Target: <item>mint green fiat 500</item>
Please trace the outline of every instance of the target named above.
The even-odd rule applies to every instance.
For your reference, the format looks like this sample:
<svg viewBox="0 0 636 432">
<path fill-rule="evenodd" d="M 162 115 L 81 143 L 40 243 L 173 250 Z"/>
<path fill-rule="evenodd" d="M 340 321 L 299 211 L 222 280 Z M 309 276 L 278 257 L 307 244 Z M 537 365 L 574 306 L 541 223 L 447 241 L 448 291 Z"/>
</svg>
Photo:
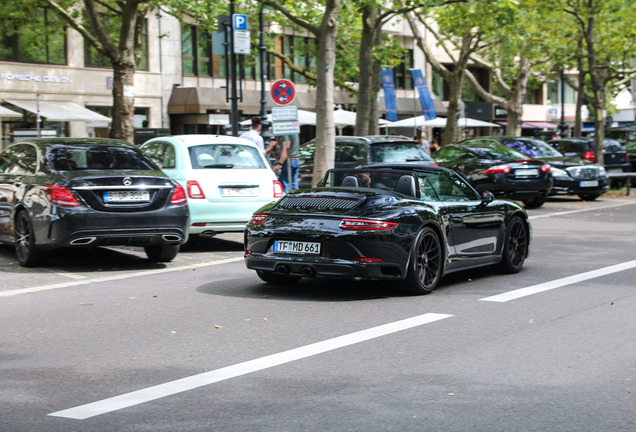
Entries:
<svg viewBox="0 0 636 432">
<path fill-rule="evenodd" d="M 255 144 L 248 140 L 229 136 L 201 135 L 181 135 L 152 138 L 141 146 L 142 151 L 148 156 L 169 176 L 185 188 L 190 214 L 190 224 L 189 233 L 210 236 L 225 232 L 241 232 L 255 210 L 283 196 L 283 189 L 265 157 Z"/>
</svg>

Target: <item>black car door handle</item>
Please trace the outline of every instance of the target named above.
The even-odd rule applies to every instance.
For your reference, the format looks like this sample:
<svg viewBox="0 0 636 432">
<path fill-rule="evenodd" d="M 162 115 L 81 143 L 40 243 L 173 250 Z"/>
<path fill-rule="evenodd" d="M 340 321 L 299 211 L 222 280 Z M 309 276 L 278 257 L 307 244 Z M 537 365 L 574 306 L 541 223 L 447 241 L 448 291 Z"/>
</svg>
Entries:
<svg viewBox="0 0 636 432">
<path fill-rule="evenodd" d="M 461 216 L 452 216 L 451 219 L 452 222 L 455 223 L 462 223 L 464 222 L 464 218 Z"/>
</svg>

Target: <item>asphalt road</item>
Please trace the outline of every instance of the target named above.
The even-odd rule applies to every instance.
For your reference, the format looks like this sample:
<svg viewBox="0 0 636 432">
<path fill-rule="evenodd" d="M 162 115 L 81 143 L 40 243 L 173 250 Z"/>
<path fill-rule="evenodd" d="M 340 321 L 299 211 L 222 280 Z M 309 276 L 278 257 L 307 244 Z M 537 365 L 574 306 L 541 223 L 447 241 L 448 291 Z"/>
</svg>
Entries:
<svg viewBox="0 0 636 432">
<path fill-rule="evenodd" d="M 629 198 L 601 199 L 591 203 L 565 197 L 532 211 L 533 237 L 531 255 L 519 275 L 503 275 L 486 268 L 448 276 L 431 296 L 400 296 L 380 283 L 304 280 L 294 287 L 274 287 L 261 282 L 242 262 L 241 235 L 233 234 L 192 244 L 168 265 L 148 264 L 138 249 L 99 249 L 90 253 L 62 252 L 44 269 L 21 269 L 14 261 L 11 248 L 0 247 L 0 431 L 431 431 L 636 431 L 636 349 L 635 345 L 636 200 Z"/>
</svg>

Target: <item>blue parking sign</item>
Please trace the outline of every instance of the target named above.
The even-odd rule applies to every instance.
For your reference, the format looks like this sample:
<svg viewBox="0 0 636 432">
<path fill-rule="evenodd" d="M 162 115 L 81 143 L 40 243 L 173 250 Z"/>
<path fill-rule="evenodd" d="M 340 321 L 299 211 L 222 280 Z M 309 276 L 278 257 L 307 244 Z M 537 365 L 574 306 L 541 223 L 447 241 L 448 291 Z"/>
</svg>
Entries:
<svg viewBox="0 0 636 432">
<path fill-rule="evenodd" d="M 236 30 L 244 31 L 248 30 L 248 22 L 247 15 L 243 14 L 234 14 L 233 17 L 233 29 Z"/>
</svg>

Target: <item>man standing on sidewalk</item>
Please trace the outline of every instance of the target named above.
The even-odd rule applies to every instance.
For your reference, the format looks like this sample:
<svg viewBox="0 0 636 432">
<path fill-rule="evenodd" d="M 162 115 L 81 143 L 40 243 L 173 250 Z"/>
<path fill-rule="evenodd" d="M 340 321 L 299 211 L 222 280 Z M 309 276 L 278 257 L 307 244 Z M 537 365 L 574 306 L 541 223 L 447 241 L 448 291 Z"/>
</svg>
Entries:
<svg viewBox="0 0 636 432">
<path fill-rule="evenodd" d="M 274 169 L 275 173 L 279 173 L 279 180 L 283 186 L 285 193 L 299 188 L 298 176 L 299 174 L 300 162 L 299 158 L 300 154 L 299 148 L 300 144 L 298 135 L 286 136 L 283 143 L 280 157 Z M 290 180 L 291 182 L 291 190 L 290 187 Z"/>
<path fill-rule="evenodd" d="M 246 139 L 255 143 L 262 153 L 265 155 L 266 153 L 264 145 L 264 141 L 260 134 L 262 127 L 261 118 L 256 116 L 251 118 L 251 129 L 248 131 L 240 135 L 240 138 Z"/>
</svg>

